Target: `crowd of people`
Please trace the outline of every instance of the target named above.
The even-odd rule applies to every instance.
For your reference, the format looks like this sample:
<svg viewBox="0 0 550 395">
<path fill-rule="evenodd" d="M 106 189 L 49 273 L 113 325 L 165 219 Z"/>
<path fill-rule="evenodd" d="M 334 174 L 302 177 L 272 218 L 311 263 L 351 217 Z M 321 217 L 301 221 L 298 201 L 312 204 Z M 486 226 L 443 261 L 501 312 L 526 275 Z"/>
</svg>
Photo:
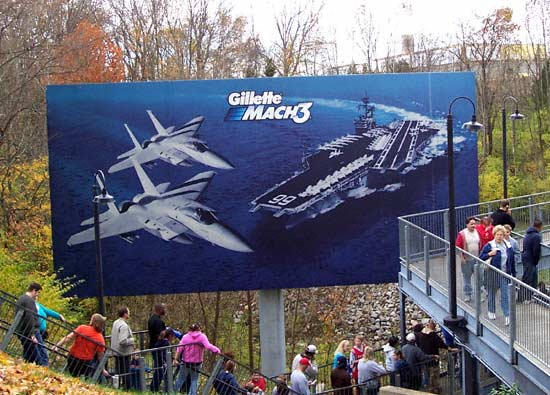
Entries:
<svg viewBox="0 0 550 395">
<path fill-rule="evenodd" d="M 362 337 L 356 336 L 353 341 L 343 340 L 337 345 L 332 365 L 331 384 L 338 395 L 356 395 L 351 386 L 358 383 L 364 395 L 376 394 L 380 385 L 378 376 L 389 373 L 393 384 L 396 372 L 400 372 L 401 386 L 418 390 L 423 380 L 430 383 L 432 391 L 438 391 L 439 365 L 437 358 L 439 349 L 450 348 L 435 331 L 435 323 L 431 320 L 426 326 L 416 325 L 406 337 L 403 347 L 399 349 L 400 340 L 392 335 L 384 346 L 385 361 L 382 365 L 375 360 L 373 349 L 366 345 Z M 541 255 L 541 236 L 542 222 L 538 219 L 527 229 L 521 253 L 518 243 L 511 235 L 515 225 L 508 200 L 501 200 L 499 209 L 490 216 L 483 217 L 479 224 L 474 216 L 467 218 L 465 228 L 458 233 L 456 243 L 460 250 L 464 300 L 470 303 L 473 295 L 472 278 L 477 257 L 512 276 L 516 277 L 516 263 L 523 263 L 523 282 L 537 288 L 537 265 Z M 186 335 L 166 326 L 164 319 L 167 310 L 163 304 L 156 304 L 148 322 L 149 347 L 152 351 L 153 374 L 149 389 L 153 392 L 161 391 L 167 364 L 172 363 L 176 370 L 174 390 L 184 390 L 190 395 L 196 395 L 204 350 L 221 355 L 221 350 L 210 342 L 198 323 L 191 324 Z M 33 281 L 17 302 L 18 309 L 22 311 L 16 331 L 22 346 L 24 360 L 44 366 L 49 364 L 48 350 L 44 343 L 48 338 L 47 319 L 66 320 L 63 316 L 39 303 L 38 299 L 43 287 Z M 67 369 L 72 376 L 91 376 L 106 351 L 105 332 L 106 317 L 94 313 L 88 324 L 79 326 L 57 342 L 52 350 L 57 351 L 65 345 L 71 344 L 68 354 Z M 103 375 L 116 374 L 120 379 L 119 386 L 126 389 L 137 388 L 137 384 L 131 373 L 139 370 L 140 358 L 132 358 L 136 350 L 133 333 L 128 323 L 131 311 L 126 307 L 120 307 L 111 330 L 110 347 L 113 352 L 114 370 L 110 373 L 104 369 Z M 316 384 L 318 369 L 315 359 L 317 352 L 315 345 L 309 345 L 293 359 L 289 387 L 286 374 L 277 377 L 273 395 L 287 395 L 290 390 L 299 395 L 309 395 L 311 386 Z M 256 371 L 247 383 L 240 385 L 234 376 L 235 364 L 230 353 L 225 352 L 226 360 L 214 383 L 214 387 L 219 395 L 234 395 L 241 393 L 262 395 L 266 390 L 266 380 Z M 492 270 L 484 271 L 483 283 L 488 299 L 488 319 L 496 319 L 496 295 L 500 289 L 500 305 L 507 326 L 509 322 L 509 299 L 507 278 Z M 177 339 L 178 345 L 172 361 L 168 361 L 166 351 Z M 530 294 L 524 292 L 518 296 L 518 301 L 530 303 Z M 427 363 L 430 369 L 421 369 L 418 365 Z"/>
<path fill-rule="evenodd" d="M 431 321 L 425 328 L 417 324 L 406 338 L 407 343 L 399 350 L 399 339 L 392 336 L 384 347 L 385 365 L 375 361 L 373 349 L 365 344 L 362 337 L 356 336 L 352 344 L 347 340 L 340 341 L 334 354 L 331 384 L 334 389 L 342 389 L 338 395 L 359 395 L 352 391 L 352 384 L 359 384 L 365 395 L 376 394 L 380 385 L 378 376 L 388 373 L 401 372 L 401 385 L 408 388 L 419 388 L 421 380 L 418 365 L 436 357 L 439 348 L 448 348 L 434 331 L 436 325 Z M 152 351 L 152 378 L 149 388 L 153 393 L 166 389 L 165 375 L 167 363 L 176 368 L 174 390 L 178 392 L 183 390 L 190 395 L 197 395 L 199 376 L 205 350 L 221 355 L 221 350 L 210 342 L 198 323 L 191 324 L 187 333 L 183 334 L 167 326 L 164 320 L 166 309 L 163 304 L 156 304 L 148 322 L 149 347 Z M 52 349 L 56 352 L 69 345 L 67 364 L 67 370 L 71 375 L 91 377 L 106 351 L 105 331 L 106 317 L 99 314 L 93 314 L 88 324 L 80 325 L 58 341 Z M 43 287 L 36 283 L 30 283 L 26 293 L 19 298 L 17 304 L 23 312 L 18 327 L 17 333 L 23 347 L 23 356 L 26 361 L 48 366 L 47 349 L 44 344 L 46 329 L 46 317 L 52 317 L 65 321 L 63 316 L 38 304 L 37 300 Z M 118 386 L 125 389 L 139 388 L 139 379 L 132 373 L 140 370 L 140 360 L 135 345 L 134 335 L 128 323 L 131 311 L 126 307 L 120 307 L 111 328 L 110 347 L 113 353 L 111 370 L 103 369 L 103 376 L 116 375 Z M 315 358 L 318 352 L 315 345 L 308 345 L 303 352 L 296 355 L 292 361 L 290 378 L 285 373 L 277 377 L 272 395 L 287 395 L 292 392 L 298 395 L 310 395 L 310 388 L 317 383 L 318 367 Z M 236 366 L 230 353 L 226 351 L 224 365 L 213 383 L 218 395 L 254 394 L 263 395 L 268 384 L 259 371 L 255 371 L 247 382 L 239 384 L 234 375 Z M 172 362 L 167 359 L 166 349 L 178 341 Z M 429 377 L 435 384 L 438 373 Z"/>
<path fill-rule="evenodd" d="M 391 384 L 417 390 L 421 388 L 422 384 L 428 386 L 433 393 L 437 393 L 439 389 L 439 365 L 438 358 L 440 349 L 455 351 L 451 343 L 446 344 L 436 331 L 436 323 L 430 320 L 425 326 L 417 322 L 406 337 L 404 346 L 399 349 L 400 339 L 392 335 L 383 347 L 384 363 L 380 363 L 376 360 L 374 349 L 366 344 L 363 337 L 355 336 L 351 349 L 349 340 L 342 340 L 338 345 L 334 354 L 330 379 L 335 395 L 358 395 L 356 388 L 360 389 L 362 395 L 373 395 L 379 392 L 380 384 L 380 376 L 387 375 Z M 315 385 L 317 381 L 318 367 L 315 361 L 316 349 L 315 345 L 309 345 L 302 353 L 295 356 L 290 377 L 290 388 L 292 392 L 301 395 L 310 395 L 311 387 Z"/>
<path fill-rule="evenodd" d="M 461 266 L 464 298 L 465 302 L 471 302 L 473 293 L 472 280 L 476 258 L 483 260 L 491 266 L 503 271 L 511 276 L 516 277 L 516 264 L 523 263 L 523 272 L 522 281 L 534 288 L 538 287 L 537 267 L 541 254 L 541 238 L 542 222 L 537 219 L 527 230 L 523 244 L 523 250 L 520 252 L 519 243 L 511 236 L 515 225 L 515 221 L 511 214 L 510 201 L 505 199 L 500 201 L 498 209 L 490 216 L 483 217 L 478 225 L 476 217 L 467 217 L 466 222 L 466 227 L 457 234 L 456 246 L 460 248 Z M 496 295 L 500 290 L 500 304 L 504 319 L 505 325 L 509 325 L 509 293 L 508 288 L 509 280 L 494 270 L 484 270 L 482 280 L 484 289 L 487 293 L 488 305 L 488 319 L 496 320 Z M 530 298 L 528 292 L 523 291 L 518 297 L 519 301 L 529 302 Z"/>
</svg>

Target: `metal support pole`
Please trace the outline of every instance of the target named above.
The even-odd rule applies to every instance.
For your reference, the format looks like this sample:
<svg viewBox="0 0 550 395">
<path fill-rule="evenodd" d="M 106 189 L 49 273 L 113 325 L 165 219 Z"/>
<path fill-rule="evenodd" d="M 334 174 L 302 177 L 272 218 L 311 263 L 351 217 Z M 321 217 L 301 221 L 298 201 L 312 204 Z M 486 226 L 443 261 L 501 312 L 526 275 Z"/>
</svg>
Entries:
<svg viewBox="0 0 550 395">
<path fill-rule="evenodd" d="M 269 377 L 277 376 L 285 371 L 286 359 L 285 325 L 284 306 L 284 291 L 279 288 L 274 290 L 262 290 L 258 291 L 260 331 L 261 370 L 263 374 Z"/>
<path fill-rule="evenodd" d="M 516 289 L 513 281 L 508 285 L 509 301 L 509 306 L 510 310 L 509 315 L 510 345 L 510 362 L 513 366 L 517 364 L 517 354 L 514 346 L 517 334 L 516 332 L 517 328 L 516 321 Z"/>
<path fill-rule="evenodd" d="M 429 283 L 430 277 L 430 269 L 429 248 L 429 241 L 428 236 L 424 236 L 423 239 L 424 254 L 425 272 L 425 286 L 426 294 L 427 296 L 431 296 L 431 287 Z"/>
<path fill-rule="evenodd" d="M 18 310 L 13 321 L 4 337 L 2 342 L 0 346 L 0 351 L 5 352 L 11 339 L 11 338 L 15 332 L 15 331 L 19 324 L 24 313 L 24 311 L 22 310 Z"/>
<path fill-rule="evenodd" d="M 99 189 L 95 183 L 93 186 L 93 207 L 94 227 L 95 247 L 96 269 L 96 282 L 98 305 L 98 310 L 101 315 L 105 315 L 104 291 L 103 278 L 103 265 L 102 260 L 101 241 L 100 234 L 99 211 L 98 202 L 95 197 L 99 194 Z"/>
<path fill-rule="evenodd" d="M 406 277 L 409 282 L 412 278 L 412 274 L 410 270 L 410 233 L 409 226 L 405 225 L 404 229 L 405 247 L 405 251 L 406 273 Z"/>
<path fill-rule="evenodd" d="M 456 247 L 455 243 L 456 235 L 456 222 L 455 199 L 454 174 L 454 158 L 452 116 L 449 112 L 447 119 L 447 138 L 448 172 L 449 217 L 449 224 L 448 228 L 449 238 L 449 271 L 450 275 L 449 292 L 449 311 L 451 320 L 457 320 L 456 279 Z"/>
<path fill-rule="evenodd" d="M 477 377 L 478 364 L 477 360 L 464 349 L 462 351 L 462 378 L 462 394 L 467 395 L 475 395 L 479 394 L 478 381 L 473 378 Z"/>
<path fill-rule="evenodd" d="M 213 385 L 214 381 L 216 378 L 218 374 L 223 367 L 224 362 L 224 358 L 223 357 L 219 357 L 207 381 L 202 389 L 201 395 L 209 395 Z"/>
<path fill-rule="evenodd" d="M 172 354 L 170 350 L 166 350 L 166 379 L 167 393 L 170 394 L 173 392 L 174 388 L 174 375 L 172 363 Z"/>
<path fill-rule="evenodd" d="M 406 294 L 400 291 L 400 335 L 401 343 L 403 344 L 405 343 L 406 333 Z"/>
<path fill-rule="evenodd" d="M 449 209 L 446 209 L 443 214 L 443 219 L 444 233 L 443 231 L 444 237 L 442 237 L 446 240 L 449 240 Z"/>
<path fill-rule="evenodd" d="M 533 202 L 534 204 L 533 197 L 531 196 L 528 197 L 529 207 L 529 225 L 533 224 L 535 216 L 534 215 L 534 211 Z"/>
<path fill-rule="evenodd" d="M 476 336 L 482 336 L 482 326 L 480 321 L 481 311 L 481 296 L 482 290 L 481 292 L 482 280 L 482 272 L 484 269 L 483 264 L 477 263 L 474 266 L 474 282 L 475 290 L 474 294 L 475 300 L 475 310 L 476 332 Z"/>
<path fill-rule="evenodd" d="M 139 384 L 141 392 L 146 390 L 145 369 L 145 361 L 144 357 L 140 354 L 139 361 Z M 127 375 L 126 380 L 130 379 Z"/>
<path fill-rule="evenodd" d="M 476 122 L 475 109 L 475 105 L 473 101 L 467 97 L 463 96 L 459 96 L 452 100 L 449 106 L 447 117 L 447 147 L 448 169 L 448 190 L 449 204 L 448 208 L 449 212 L 448 234 L 449 250 L 449 276 L 450 280 L 448 286 L 449 291 L 448 295 L 449 299 L 449 316 L 444 318 L 444 325 L 450 328 L 455 328 L 459 326 L 465 327 L 465 318 L 457 315 L 456 269 L 456 247 L 455 243 L 456 235 L 455 185 L 454 178 L 454 158 L 453 135 L 453 125 L 452 106 L 457 100 L 462 99 L 469 101 L 473 108 L 472 121 L 463 125 L 471 130 L 476 130 L 483 126 Z"/>
<path fill-rule="evenodd" d="M 447 368 L 449 387 L 449 392 L 447 392 L 451 394 L 454 393 L 455 387 L 455 354 L 453 353 L 447 353 Z"/>
<path fill-rule="evenodd" d="M 502 112 L 502 141 L 503 141 L 502 145 L 503 167 L 503 196 L 506 200 L 508 196 L 507 167 L 507 144 L 506 139 L 507 135 L 506 126 L 506 111 L 503 105 Z"/>
<path fill-rule="evenodd" d="M 103 356 L 99 362 L 93 374 L 91 379 L 92 383 L 97 383 L 105 367 L 108 357 L 108 356 L 107 352 L 104 352 Z"/>
</svg>

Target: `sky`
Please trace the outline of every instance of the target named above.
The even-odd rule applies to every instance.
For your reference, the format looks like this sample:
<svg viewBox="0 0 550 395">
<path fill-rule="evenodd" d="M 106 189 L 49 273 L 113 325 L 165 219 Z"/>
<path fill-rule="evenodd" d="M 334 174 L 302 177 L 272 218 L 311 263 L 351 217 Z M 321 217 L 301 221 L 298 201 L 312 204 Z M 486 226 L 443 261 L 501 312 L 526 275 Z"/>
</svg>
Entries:
<svg viewBox="0 0 550 395">
<path fill-rule="evenodd" d="M 359 50 L 353 42 L 353 31 L 355 27 L 357 10 L 360 5 L 365 5 L 373 15 L 380 35 L 378 41 L 378 57 L 383 57 L 387 52 L 387 43 L 392 42 L 397 53 L 401 52 L 401 35 L 406 34 L 433 34 L 443 39 L 457 31 L 459 22 L 478 16 L 482 17 L 499 8 L 510 7 L 514 12 L 513 21 L 522 26 L 525 18 L 525 6 L 528 0 L 461 0 L 457 1 L 443 0 L 325 0 L 321 18 L 321 30 L 328 39 L 334 38 L 338 46 L 339 64 L 351 63 L 352 58 L 357 64 L 364 60 Z M 292 8 L 293 4 L 309 5 L 312 0 L 232 0 L 231 4 L 236 14 L 245 16 L 254 21 L 254 28 L 264 42 L 271 42 L 275 37 L 275 15 L 279 14 L 282 7 Z"/>
</svg>

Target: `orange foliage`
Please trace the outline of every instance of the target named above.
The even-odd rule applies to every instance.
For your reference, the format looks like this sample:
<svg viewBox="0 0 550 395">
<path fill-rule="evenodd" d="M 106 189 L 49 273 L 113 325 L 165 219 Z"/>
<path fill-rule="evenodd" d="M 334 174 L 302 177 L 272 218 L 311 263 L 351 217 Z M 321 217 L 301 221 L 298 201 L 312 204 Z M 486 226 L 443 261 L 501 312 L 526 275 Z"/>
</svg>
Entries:
<svg viewBox="0 0 550 395">
<path fill-rule="evenodd" d="M 60 67 L 61 71 L 50 76 L 50 82 L 58 84 L 77 83 L 119 82 L 124 80 L 124 68 L 122 52 L 120 48 L 114 44 L 105 32 L 98 26 L 84 20 L 79 23 L 74 31 L 66 37 L 59 50 Z"/>
</svg>

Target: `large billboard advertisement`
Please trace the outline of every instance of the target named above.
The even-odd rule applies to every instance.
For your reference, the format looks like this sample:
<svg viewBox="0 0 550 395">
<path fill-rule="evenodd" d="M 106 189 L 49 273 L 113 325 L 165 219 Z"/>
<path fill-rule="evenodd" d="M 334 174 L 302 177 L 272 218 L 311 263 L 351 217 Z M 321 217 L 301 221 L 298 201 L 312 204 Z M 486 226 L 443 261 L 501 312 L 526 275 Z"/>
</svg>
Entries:
<svg viewBox="0 0 550 395">
<path fill-rule="evenodd" d="M 397 280 L 399 250 L 397 220 L 398 215 L 441 208 L 447 206 L 447 182 L 445 118 L 450 101 L 457 96 L 476 97 L 473 73 L 433 73 L 427 74 L 365 75 L 344 76 L 48 86 L 47 95 L 54 261 L 61 274 L 80 281 L 74 292 L 80 296 L 95 296 L 95 258 L 92 195 L 92 184 L 104 185 L 116 201 L 100 206 L 99 224 L 102 241 L 105 295 L 125 295 L 227 290 L 266 289 L 390 282 Z M 454 105 L 457 194 L 458 205 L 478 201 L 476 138 L 459 127 L 472 116 L 472 107 L 466 103 Z M 102 169 L 106 180 L 95 173 Z"/>
</svg>

